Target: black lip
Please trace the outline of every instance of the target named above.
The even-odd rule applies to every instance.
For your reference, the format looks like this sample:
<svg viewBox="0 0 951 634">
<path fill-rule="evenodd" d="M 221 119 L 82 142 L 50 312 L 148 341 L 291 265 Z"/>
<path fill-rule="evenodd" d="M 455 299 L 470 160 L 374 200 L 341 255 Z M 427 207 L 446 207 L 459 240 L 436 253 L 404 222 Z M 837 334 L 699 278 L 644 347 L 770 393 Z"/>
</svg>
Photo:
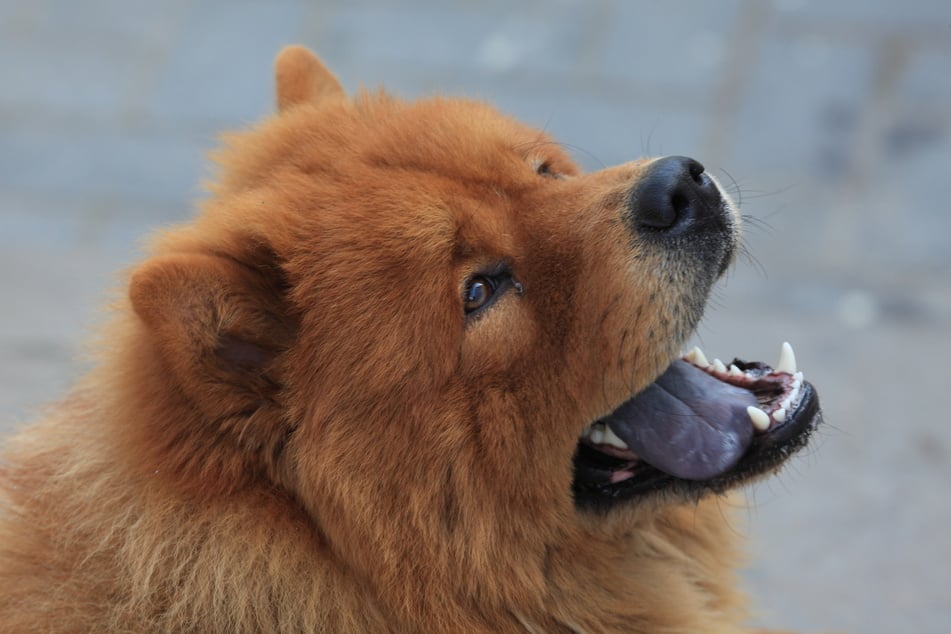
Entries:
<svg viewBox="0 0 951 634">
<path fill-rule="evenodd" d="M 686 500 L 694 500 L 710 493 L 719 494 L 744 484 L 759 476 L 776 470 L 792 455 L 807 445 L 812 434 L 823 420 L 817 392 L 811 383 L 804 381 L 799 405 L 783 424 L 755 436 L 750 448 L 736 466 L 728 472 L 707 480 L 695 481 L 677 478 L 646 464 L 639 465 L 634 477 L 616 484 L 588 482 L 578 476 L 579 471 L 589 470 L 596 451 L 580 443 L 574 458 L 576 476 L 572 487 L 576 506 L 584 510 L 606 511 L 618 503 L 663 494 Z"/>
</svg>

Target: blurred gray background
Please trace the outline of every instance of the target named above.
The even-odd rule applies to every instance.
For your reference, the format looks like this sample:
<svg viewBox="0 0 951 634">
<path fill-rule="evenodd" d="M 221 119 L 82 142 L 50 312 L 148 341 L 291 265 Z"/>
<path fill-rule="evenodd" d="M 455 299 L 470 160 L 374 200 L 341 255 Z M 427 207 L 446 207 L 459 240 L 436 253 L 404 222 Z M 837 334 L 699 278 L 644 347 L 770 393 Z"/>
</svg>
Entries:
<svg viewBox="0 0 951 634">
<path fill-rule="evenodd" d="M 699 157 L 742 201 L 752 259 L 740 261 L 718 292 L 697 337 L 709 356 L 776 359 L 783 339 L 793 341 L 804 374 L 818 386 L 828 422 L 814 445 L 778 477 L 754 488 L 736 529 L 751 539 L 754 556 L 744 575 L 763 623 L 817 631 L 948 633 L 951 629 L 951 419 L 949 415 L 951 332 L 951 3 L 946 0 L 604 1 L 586 0 L 376 1 L 0 0 L 0 419 L 4 430 L 63 392 L 82 370 L 81 345 L 119 268 L 133 261 L 149 228 L 190 218 L 217 132 L 261 119 L 272 110 L 272 58 L 284 43 L 305 43 L 321 54 L 349 90 L 382 85 L 408 98 L 440 91 L 490 100 L 509 113 L 549 130 L 590 170 L 650 153 Z"/>
</svg>

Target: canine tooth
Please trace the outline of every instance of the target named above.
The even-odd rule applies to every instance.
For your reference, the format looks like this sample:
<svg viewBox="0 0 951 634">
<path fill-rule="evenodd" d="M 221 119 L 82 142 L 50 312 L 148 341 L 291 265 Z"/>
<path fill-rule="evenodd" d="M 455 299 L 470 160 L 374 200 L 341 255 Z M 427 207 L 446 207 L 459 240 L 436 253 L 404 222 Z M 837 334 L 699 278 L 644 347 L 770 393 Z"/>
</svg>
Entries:
<svg viewBox="0 0 951 634">
<path fill-rule="evenodd" d="M 621 449 L 627 449 L 629 448 L 627 444 L 615 434 L 609 425 L 605 425 L 601 443 L 609 445 Z"/>
<path fill-rule="evenodd" d="M 588 438 L 591 442 L 595 444 L 599 444 L 603 443 L 604 433 L 603 426 L 599 426 L 597 427 L 593 427 L 591 431 L 588 436 Z"/>
<path fill-rule="evenodd" d="M 772 413 L 772 417 L 776 422 L 781 423 L 785 422 L 787 412 L 785 408 L 781 408 Z"/>
<path fill-rule="evenodd" d="M 759 431 L 766 431 L 770 425 L 770 418 L 768 414 L 757 407 L 753 406 L 747 406 L 747 412 L 755 428 Z"/>
<path fill-rule="evenodd" d="M 794 374 L 797 372 L 796 361 L 793 349 L 789 342 L 784 342 L 782 345 L 780 357 L 779 361 L 774 371 Z"/>
<path fill-rule="evenodd" d="M 713 367 L 716 372 L 721 373 L 726 373 L 727 369 L 725 365 L 722 361 L 717 358 L 715 358 L 713 362 Z"/>
<path fill-rule="evenodd" d="M 738 368 L 735 364 L 731 364 L 729 368 L 729 376 L 743 376 L 744 372 Z"/>
<path fill-rule="evenodd" d="M 702 368 L 707 368 L 710 364 L 701 349 L 696 345 L 687 355 L 688 360 L 695 365 Z"/>
</svg>

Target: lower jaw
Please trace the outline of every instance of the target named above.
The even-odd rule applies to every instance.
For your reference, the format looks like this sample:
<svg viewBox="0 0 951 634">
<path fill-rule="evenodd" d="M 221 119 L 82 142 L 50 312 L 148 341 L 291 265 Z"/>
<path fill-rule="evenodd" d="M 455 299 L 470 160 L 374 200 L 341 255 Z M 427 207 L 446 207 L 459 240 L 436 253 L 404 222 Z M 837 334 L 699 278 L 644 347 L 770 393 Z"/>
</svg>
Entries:
<svg viewBox="0 0 951 634">
<path fill-rule="evenodd" d="M 810 436 L 822 420 L 817 393 L 813 385 L 800 379 L 795 401 L 791 406 L 788 401 L 781 422 L 772 419 L 767 427 L 754 435 L 749 447 L 736 464 L 726 471 L 705 479 L 684 479 L 669 474 L 636 457 L 629 451 L 602 446 L 598 450 L 585 442 L 579 442 L 574 458 L 575 475 L 573 490 L 576 505 L 583 509 L 607 510 L 624 501 L 643 500 L 650 497 L 665 496 L 669 499 L 693 500 L 711 493 L 722 493 L 777 470 L 792 455 L 807 444 Z M 763 364 L 742 364 L 764 373 L 774 371 Z M 770 414 L 779 410 L 778 398 L 776 403 L 763 405 Z"/>
</svg>

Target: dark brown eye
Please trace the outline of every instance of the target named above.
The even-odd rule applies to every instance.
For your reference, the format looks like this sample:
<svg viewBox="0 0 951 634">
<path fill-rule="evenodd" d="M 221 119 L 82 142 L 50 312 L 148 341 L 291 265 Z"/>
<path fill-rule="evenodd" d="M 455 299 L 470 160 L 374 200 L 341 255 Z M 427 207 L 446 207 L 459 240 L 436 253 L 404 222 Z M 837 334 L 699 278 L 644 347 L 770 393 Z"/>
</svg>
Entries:
<svg viewBox="0 0 951 634">
<path fill-rule="evenodd" d="M 543 177 L 550 178 L 561 179 L 562 175 L 554 171 L 550 162 L 544 161 L 536 160 L 534 166 L 536 174 Z"/>
<path fill-rule="evenodd" d="M 466 314 L 473 313 L 488 304 L 497 289 L 497 282 L 485 276 L 476 276 L 469 281 L 464 292 L 464 307 Z"/>
</svg>

